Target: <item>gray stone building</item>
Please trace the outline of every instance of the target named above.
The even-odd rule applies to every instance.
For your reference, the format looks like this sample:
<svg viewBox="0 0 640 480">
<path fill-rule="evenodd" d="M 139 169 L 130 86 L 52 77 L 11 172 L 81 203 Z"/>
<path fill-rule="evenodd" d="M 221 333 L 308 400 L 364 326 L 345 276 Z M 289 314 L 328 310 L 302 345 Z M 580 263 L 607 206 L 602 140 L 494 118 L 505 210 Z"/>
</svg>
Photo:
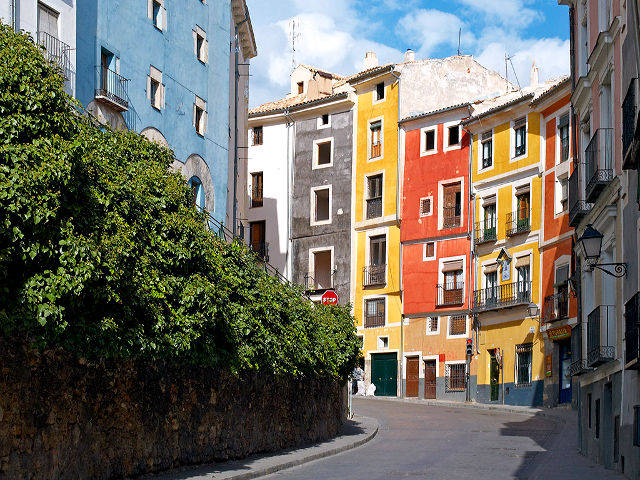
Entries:
<svg viewBox="0 0 640 480">
<path fill-rule="evenodd" d="M 313 300 L 318 301 L 326 290 L 335 289 L 339 304 L 348 304 L 350 297 L 351 260 L 352 163 L 353 141 L 353 100 L 347 91 L 325 97 L 305 105 L 291 114 L 295 121 L 295 154 L 293 168 L 293 190 L 291 235 L 292 239 L 292 280 L 296 283 L 303 285 Z"/>
</svg>

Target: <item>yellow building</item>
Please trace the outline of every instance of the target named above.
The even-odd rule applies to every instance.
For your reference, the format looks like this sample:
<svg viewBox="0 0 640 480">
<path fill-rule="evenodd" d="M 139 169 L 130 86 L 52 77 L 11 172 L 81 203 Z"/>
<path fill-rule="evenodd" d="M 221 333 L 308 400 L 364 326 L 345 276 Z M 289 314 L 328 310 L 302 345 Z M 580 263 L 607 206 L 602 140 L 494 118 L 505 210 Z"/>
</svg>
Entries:
<svg viewBox="0 0 640 480">
<path fill-rule="evenodd" d="M 474 274 L 473 315 L 476 334 L 475 357 L 478 361 L 477 382 L 478 386 L 477 399 L 481 402 L 497 402 L 518 405 L 542 405 L 544 377 L 544 345 L 538 315 L 541 302 L 541 265 L 539 249 L 542 215 L 541 175 L 544 170 L 545 144 L 541 135 L 542 113 L 536 109 L 537 101 L 551 91 L 558 81 L 551 81 L 508 93 L 475 105 L 473 114 L 465 123 L 465 127 L 472 135 L 472 173 L 474 228 L 473 244 Z"/>
<path fill-rule="evenodd" d="M 393 64 L 369 69 L 348 79 L 357 94 L 356 118 L 354 124 L 354 150 L 356 154 L 353 164 L 352 186 L 353 196 L 353 241 L 352 298 L 358 333 L 363 339 L 366 381 L 376 385 L 376 395 L 397 395 L 401 390 L 399 370 L 401 354 L 400 242 L 400 229 L 398 213 L 398 81 Z"/>
</svg>

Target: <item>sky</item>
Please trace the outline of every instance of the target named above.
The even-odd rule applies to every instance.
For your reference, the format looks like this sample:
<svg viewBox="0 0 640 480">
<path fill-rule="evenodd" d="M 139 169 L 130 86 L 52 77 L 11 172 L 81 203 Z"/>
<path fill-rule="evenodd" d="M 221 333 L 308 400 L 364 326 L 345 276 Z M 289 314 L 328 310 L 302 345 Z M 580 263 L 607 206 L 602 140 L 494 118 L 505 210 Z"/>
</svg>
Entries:
<svg viewBox="0 0 640 480">
<path fill-rule="evenodd" d="M 512 57 L 509 66 L 509 79 L 515 83 L 516 75 L 522 87 L 529 84 L 531 66 L 534 60 L 540 71 L 540 79 L 544 80 L 569 73 L 569 28 L 568 7 L 558 5 L 556 0 L 253 0 L 247 0 L 258 48 L 258 56 L 252 60 L 250 87 L 250 107 L 281 98 L 289 92 L 289 74 L 292 69 L 291 24 L 295 18 L 297 34 L 295 64 L 305 63 L 339 74 L 348 75 L 361 70 L 366 51 L 375 51 L 380 64 L 403 61 L 405 51 L 410 48 L 416 52 L 416 59 L 448 57 L 457 53 L 460 30 L 461 54 L 471 54 L 484 66 L 505 74 L 505 53 Z"/>
</svg>

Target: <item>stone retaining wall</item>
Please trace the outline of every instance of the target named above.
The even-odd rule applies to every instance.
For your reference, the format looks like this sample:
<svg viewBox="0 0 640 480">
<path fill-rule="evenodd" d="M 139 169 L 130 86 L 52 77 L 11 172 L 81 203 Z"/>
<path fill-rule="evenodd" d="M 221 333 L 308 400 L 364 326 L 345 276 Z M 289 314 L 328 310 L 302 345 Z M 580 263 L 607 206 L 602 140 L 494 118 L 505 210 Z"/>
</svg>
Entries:
<svg viewBox="0 0 640 480">
<path fill-rule="evenodd" d="M 0 340 L 0 478 L 21 479 L 111 479 L 164 470 L 183 465 L 238 459 L 256 453 L 276 450 L 323 440 L 336 435 L 345 416 L 345 389 L 341 382 L 333 380 L 300 381 L 251 373 L 238 377 L 211 369 L 170 366 L 166 364 L 133 361 L 91 364 L 59 351 L 36 352 L 20 344 Z"/>
</svg>

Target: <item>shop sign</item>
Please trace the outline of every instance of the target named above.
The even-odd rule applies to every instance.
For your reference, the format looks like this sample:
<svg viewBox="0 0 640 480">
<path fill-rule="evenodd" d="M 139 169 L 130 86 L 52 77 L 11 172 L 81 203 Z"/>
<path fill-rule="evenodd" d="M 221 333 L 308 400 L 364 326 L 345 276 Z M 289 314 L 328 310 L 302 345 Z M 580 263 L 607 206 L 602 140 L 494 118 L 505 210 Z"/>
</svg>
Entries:
<svg viewBox="0 0 640 480">
<path fill-rule="evenodd" d="M 552 329 L 547 330 L 547 335 L 550 340 L 557 340 L 570 337 L 571 335 L 571 327 L 567 325 L 568 326 L 564 326 Z"/>
</svg>

